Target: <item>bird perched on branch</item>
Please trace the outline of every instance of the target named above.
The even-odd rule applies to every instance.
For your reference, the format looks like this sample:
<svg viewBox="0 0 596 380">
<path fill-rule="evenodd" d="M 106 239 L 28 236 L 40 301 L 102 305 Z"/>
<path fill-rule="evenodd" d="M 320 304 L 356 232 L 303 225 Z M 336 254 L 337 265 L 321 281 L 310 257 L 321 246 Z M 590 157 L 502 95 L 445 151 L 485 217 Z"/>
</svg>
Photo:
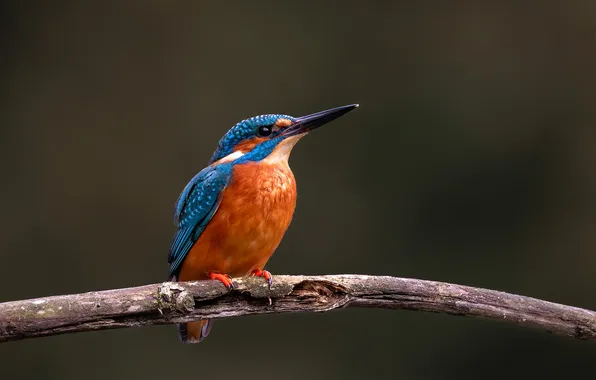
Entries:
<svg viewBox="0 0 596 380">
<path fill-rule="evenodd" d="M 176 232 L 168 255 L 170 281 L 217 280 L 230 289 L 234 287 L 232 278 L 250 275 L 262 276 L 271 287 L 272 279 L 271 274 L 263 268 L 279 244 L 292 219 L 296 201 L 296 184 L 294 176 L 288 165 L 288 159 L 294 145 L 307 133 L 355 109 L 359 105 L 348 105 L 297 118 L 280 114 L 270 114 L 253 117 L 239 122 L 224 135 L 208 165 L 191 179 L 178 198 L 175 211 Z M 180 339 L 186 343 L 198 343 L 209 334 L 213 322 L 208 319 L 178 325 Z"/>
</svg>

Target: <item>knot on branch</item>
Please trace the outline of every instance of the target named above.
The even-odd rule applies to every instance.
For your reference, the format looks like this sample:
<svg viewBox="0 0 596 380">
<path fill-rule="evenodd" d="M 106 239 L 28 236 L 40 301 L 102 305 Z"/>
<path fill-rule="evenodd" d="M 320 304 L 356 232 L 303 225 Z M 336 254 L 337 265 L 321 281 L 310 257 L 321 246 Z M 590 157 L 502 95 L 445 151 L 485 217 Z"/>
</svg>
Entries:
<svg viewBox="0 0 596 380">
<path fill-rule="evenodd" d="M 158 288 L 157 298 L 159 310 L 162 314 L 164 309 L 173 310 L 182 313 L 187 314 L 193 311 L 195 307 L 195 303 L 193 295 L 186 289 L 178 283 L 168 282 L 164 282 Z"/>
<path fill-rule="evenodd" d="M 324 311 L 345 306 L 349 303 L 349 290 L 339 283 L 335 282 L 320 280 L 315 281 L 309 280 L 305 280 L 295 285 L 290 295 L 297 297 L 295 298 L 301 302 L 316 304 L 318 311 Z"/>
</svg>

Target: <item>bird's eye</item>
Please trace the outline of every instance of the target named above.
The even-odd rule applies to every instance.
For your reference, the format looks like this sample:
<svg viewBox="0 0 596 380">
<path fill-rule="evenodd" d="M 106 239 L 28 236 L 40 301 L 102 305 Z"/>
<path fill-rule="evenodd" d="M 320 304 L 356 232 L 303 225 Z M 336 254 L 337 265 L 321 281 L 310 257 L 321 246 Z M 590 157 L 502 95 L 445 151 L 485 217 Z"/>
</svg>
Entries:
<svg viewBox="0 0 596 380">
<path fill-rule="evenodd" d="M 268 136 L 271 134 L 272 130 L 271 126 L 261 126 L 260 128 L 259 126 L 258 132 L 259 136 L 264 136 L 262 137 Z"/>
</svg>

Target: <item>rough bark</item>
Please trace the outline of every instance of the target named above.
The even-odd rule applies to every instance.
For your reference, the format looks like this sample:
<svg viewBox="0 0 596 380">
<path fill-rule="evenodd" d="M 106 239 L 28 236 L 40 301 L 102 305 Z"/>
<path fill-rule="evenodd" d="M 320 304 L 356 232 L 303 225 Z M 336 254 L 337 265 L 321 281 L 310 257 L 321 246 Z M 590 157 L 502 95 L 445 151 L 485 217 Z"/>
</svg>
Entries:
<svg viewBox="0 0 596 380">
<path fill-rule="evenodd" d="M 235 290 L 229 291 L 216 281 L 176 283 L 171 282 L 128 288 L 0 303 L 0 342 L 67 333 L 184 322 L 204 318 L 222 318 L 258 314 L 301 312 L 322 312 L 345 307 L 359 307 L 415 310 L 485 318 L 509 322 L 586 340 L 596 340 L 596 312 L 509 293 L 433 281 L 379 276 L 354 275 L 292 276 L 274 276 L 272 289 L 268 289 L 263 279 L 254 277 L 235 279 Z"/>
</svg>

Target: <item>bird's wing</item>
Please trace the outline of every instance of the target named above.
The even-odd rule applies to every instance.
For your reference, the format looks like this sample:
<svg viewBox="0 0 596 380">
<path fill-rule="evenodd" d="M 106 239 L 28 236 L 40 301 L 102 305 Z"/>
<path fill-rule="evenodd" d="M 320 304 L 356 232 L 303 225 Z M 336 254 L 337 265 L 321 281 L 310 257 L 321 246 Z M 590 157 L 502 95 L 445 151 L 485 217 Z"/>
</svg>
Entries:
<svg viewBox="0 0 596 380">
<path fill-rule="evenodd" d="M 204 168 L 187 185 L 177 200 L 174 218 L 178 228 L 171 244 L 168 259 L 170 277 L 177 274 L 184 259 L 211 219 L 219 204 L 221 192 L 226 188 L 231 176 L 231 168 L 225 165 Z"/>
</svg>

